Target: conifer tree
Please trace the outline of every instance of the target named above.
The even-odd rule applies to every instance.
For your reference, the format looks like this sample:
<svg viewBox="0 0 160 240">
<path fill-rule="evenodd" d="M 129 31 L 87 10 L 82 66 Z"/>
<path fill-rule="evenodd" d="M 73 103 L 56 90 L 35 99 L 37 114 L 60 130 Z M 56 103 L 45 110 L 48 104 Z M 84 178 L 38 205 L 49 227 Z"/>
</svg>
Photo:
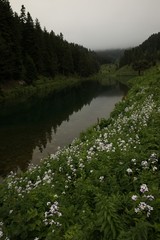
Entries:
<svg viewBox="0 0 160 240">
<path fill-rule="evenodd" d="M 37 79 L 37 72 L 33 59 L 27 54 L 25 57 L 25 72 L 26 70 L 25 74 L 26 72 L 25 76 L 25 80 L 27 84 L 31 84 L 33 81 Z"/>
<path fill-rule="evenodd" d="M 32 81 L 36 79 L 38 75 L 44 75 L 49 77 L 53 77 L 57 74 L 65 74 L 63 75 L 77 74 L 81 76 L 87 76 L 99 69 L 96 57 L 87 49 L 76 44 L 71 44 L 64 40 L 63 34 L 55 35 L 54 31 L 48 32 L 46 29 L 42 30 L 38 19 L 34 22 L 29 12 L 26 13 L 25 5 L 22 5 L 20 15 L 13 13 L 8 0 L 0 0 L 0 71 L 0 81 L 19 80 L 19 79 L 24 80 L 28 83 L 32 83 Z"/>
<path fill-rule="evenodd" d="M 15 74 L 17 77 L 17 70 L 16 70 L 18 63 L 18 59 L 19 55 L 18 55 L 16 46 L 15 27 L 13 13 L 9 3 L 7 0 L 0 0 L 0 57 L 0 75 L 1 80 L 12 80 Z"/>
</svg>

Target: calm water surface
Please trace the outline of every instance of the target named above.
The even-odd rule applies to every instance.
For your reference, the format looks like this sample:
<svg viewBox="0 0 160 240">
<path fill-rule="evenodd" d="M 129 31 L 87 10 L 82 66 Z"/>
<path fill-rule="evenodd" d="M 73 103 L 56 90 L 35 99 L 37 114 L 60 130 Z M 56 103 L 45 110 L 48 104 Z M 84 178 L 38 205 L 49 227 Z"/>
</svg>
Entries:
<svg viewBox="0 0 160 240">
<path fill-rule="evenodd" d="M 74 138 L 79 136 L 80 132 L 85 131 L 87 128 L 96 123 L 98 118 L 108 118 L 116 103 L 119 102 L 124 95 L 124 89 L 119 86 L 105 87 L 100 86 L 97 84 L 93 85 L 86 84 L 76 89 L 72 89 L 40 102 L 28 109 L 27 108 L 7 117 L 0 118 L 0 176 L 6 176 L 11 171 L 15 171 L 19 169 L 25 171 L 27 168 L 29 163 L 38 164 L 41 158 L 45 157 L 56 151 L 58 146 L 62 147 L 71 143 Z"/>
</svg>

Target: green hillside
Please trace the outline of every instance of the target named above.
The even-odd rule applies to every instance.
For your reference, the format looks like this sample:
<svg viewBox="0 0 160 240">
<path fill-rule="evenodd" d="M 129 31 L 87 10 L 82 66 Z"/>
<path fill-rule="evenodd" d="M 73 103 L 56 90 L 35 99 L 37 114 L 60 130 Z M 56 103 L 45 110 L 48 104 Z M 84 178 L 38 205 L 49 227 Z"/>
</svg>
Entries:
<svg viewBox="0 0 160 240">
<path fill-rule="evenodd" d="M 18 174 L 11 173 L 0 187 L 0 235 L 2 239 L 21 239 L 26 240 L 30 239 L 81 240 L 116 240 L 137 240 L 139 239 L 156 240 L 160 239 L 160 210 L 159 206 L 160 200 L 160 171 L 159 166 L 160 146 L 159 142 L 160 130 L 160 72 L 157 68 L 153 68 L 144 75 L 130 80 L 132 87 L 122 101 L 116 105 L 115 109 L 108 120 L 103 119 L 84 133 L 69 146 L 63 149 L 59 149 L 57 153 L 42 161 L 41 165 L 36 167 L 32 167 L 26 173 Z"/>
<path fill-rule="evenodd" d="M 155 65 L 157 61 L 160 61 L 160 32 L 158 33 L 152 34 L 150 37 L 137 47 L 129 49 L 126 50 L 120 60 L 120 67 L 124 66 L 125 65 L 131 65 L 135 70 L 139 71 L 139 76 L 141 72 L 142 71 L 151 67 Z"/>
</svg>

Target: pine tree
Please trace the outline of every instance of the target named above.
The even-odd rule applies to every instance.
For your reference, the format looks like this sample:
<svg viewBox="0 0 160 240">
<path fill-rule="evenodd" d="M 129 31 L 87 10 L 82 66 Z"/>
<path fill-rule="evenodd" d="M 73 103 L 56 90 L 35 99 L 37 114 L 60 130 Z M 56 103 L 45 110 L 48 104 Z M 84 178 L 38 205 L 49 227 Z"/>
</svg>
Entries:
<svg viewBox="0 0 160 240">
<path fill-rule="evenodd" d="M 27 84 L 31 84 L 33 81 L 37 79 L 37 72 L 33 59 L 32 60 L 31 56 L 27 55 L 25 57 L 25 72 L 26 70 L 25 75 L 25 80 Z"/>
<path fill-rule="evenodd" d="M 95 56 L 85 48 L 76 44 L 70 44 L 64 39 L 63 34 L 57 35 L 52 31 L 49 33 L 46 29 L 42 30 L 39 22 L 36 18 L 35 24 L 29 12 L 26 13 L 25 5 L 22 5 L 20 14 L 18 17 L 17 13 L 13 13 L 8 0 L 0 0 L 0 57 L 0 81 L 19 80 L 19 79 L 24 80 L 28 83 L 31 83 L 39 75 L 44 75 L 49 77 L 53 77 L 57 74 L 69 75 L 74 73 L 83 76 L 87 76 L 98 70 L 98 65 Z M 32 68 L 33 74 L 31 71 Z"/>
<path fill-rule="evenodd" d="M 20 56 L 19 48 L 18 43 L 19 45 L 18 37 L 18 29 L 16 23 L 14 15 L 13 17 L 13 12 L 8 1 L 6 0 L 0 0 L 0 51 L 0 57 L 1 55 L 0 62 L 0 67 L 1 71 L 0 72 L 0 76 L 1 80 L 12 80 L 18 78 L 19 78 L 20 66 L 21 65 L 19 60 Z"/>
<path fill-rule="evenodd" d="M 24 24 L 25 22 L 26 24 L 26 10 L 24 5 L 22 5 L 21 9 L 21 13 L 19 19 L 20 17 L 20 22 Z"/>
<path fill-rule="evenodd" d="M 35 24 L 35 40 L 36 44 L 35 49 L 36 53 L 34 57 L 35 63 L 37 70 L 40 75 L 43 75 L 44 69 L 43 51 L 44 47 L 43 36 L 43 32 L 42 30 L 39 22 L 38 19 L 36 19 Z"/>
</svg>

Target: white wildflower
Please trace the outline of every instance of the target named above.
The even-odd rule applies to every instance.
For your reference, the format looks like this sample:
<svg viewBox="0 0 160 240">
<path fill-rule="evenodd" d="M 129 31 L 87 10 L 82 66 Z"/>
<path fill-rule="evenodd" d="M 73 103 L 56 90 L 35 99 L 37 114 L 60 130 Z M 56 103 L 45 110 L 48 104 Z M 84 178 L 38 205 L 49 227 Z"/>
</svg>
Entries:
<svg viewBox="0 0 160 240">
<path fill-rule="evenodd" d="M 139 205 L 139 209 L 143 211 L 144 210 L 147 208 L 147 204 L 144 202 L 140 202 Z"/>
<path fill-rule="evenodd" d="M 155 170 L 156 172 L 158 168 L 155 166 L 151 169 L 155 172 Z"/>
<path fill-rule="evenodd" d="M 134 195 L 131 197 L 133 201 L 136 201 L 138 198 L 138 196 L 136 195 Z"/>
<path fill-rule="evenodd" d="M 146 195 L 143 197 L 146 197 L 149 201 L 153 201 L 154 200 L 154 196 L 152 195 Z"/>
<path fill-rule="evenodd" d="M 99 179 L 101 182 L 104 180 L 104 176 L 100 176 Z"/>
<path fill-rule="evenodd" d="M 147 169 L 148 167 L 148 162 L 147 161 L 143 161 L 142 160 L 141 165 L 143 169 Z"/>
<path fill-rule="evenodd" d="M 1 229 L 0 232 L 0 238 L 3 237 L 3 233 Z"/>
<path fill-rule="evenodd" d="M 131 168 L 129 168 L 126 170 L 128 174 L 131 174 L 133 172 Z"/>
<path fill-rule="evenodd" d="M 135 213 L 141 212 L 140 211 L 140 209 L 139 208 L 135 208 Z"/>
<path fill-rule="evenodd" d="M 136 163 L 136 159 L 131 159 L 132 164 L 133 163 Z"/>
<path fill-rule="evenodd" d="M 140 187 L 140 192 L 142 192 L 143 193 L 148 191 L 148 188 L 146 184 L 142 184 Z"/>
</svg>

